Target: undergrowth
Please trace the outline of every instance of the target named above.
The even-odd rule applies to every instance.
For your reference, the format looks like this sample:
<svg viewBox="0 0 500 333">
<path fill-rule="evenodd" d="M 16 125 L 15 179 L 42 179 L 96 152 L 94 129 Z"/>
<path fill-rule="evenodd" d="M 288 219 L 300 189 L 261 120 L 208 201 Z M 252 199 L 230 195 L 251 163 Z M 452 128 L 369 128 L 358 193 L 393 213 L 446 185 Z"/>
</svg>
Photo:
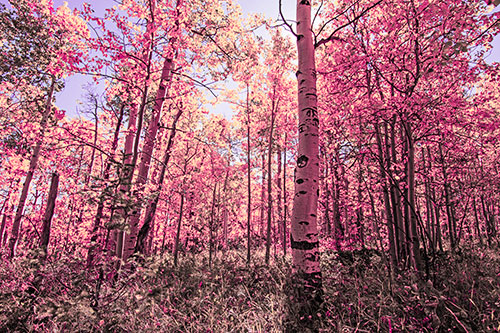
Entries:
<svg viewBox="0 0 500 333">
<path fill-rule="evenodd" d="M 312 318 L 294 318 L 295 313 L 290 313 L 287 301 L 291 291 L 291 265 L 288 259 L 275 258 L 268 268 L 263 262 L 263 254 L 259 252 L 250 266 L 246 266 L 238 251 L 229 251 L 218 257 L 210 270 L 205 256 L 184 256 L 177 268 L 172 267 L 172 259 L 169 255 L 138 260 L 134 269 L 113 276 L 112 265 L 102 262 L 88 272 L 85 268 L 85 260 L 70 256 L 50 258 L 44 264 L 34 252 L 10 262 L 4 259 L 0 265 L 0 332 L 282 332 L 286 326 L 292 331 L 303 332 L 308 331 L 300 323 Z M 426 283 L 412 274 L 389 274 L 384 260 L 374 250 L 344 253 L 325 251 L 322 255 L 324 302 L 320 311 L 313 315 L 316 331 L 323 332 L 500 332 L 500 257 L 498 251 L 463 249 L 460 254 L 442 254 L 434 259 L 437 271 Z"/>
</svg>

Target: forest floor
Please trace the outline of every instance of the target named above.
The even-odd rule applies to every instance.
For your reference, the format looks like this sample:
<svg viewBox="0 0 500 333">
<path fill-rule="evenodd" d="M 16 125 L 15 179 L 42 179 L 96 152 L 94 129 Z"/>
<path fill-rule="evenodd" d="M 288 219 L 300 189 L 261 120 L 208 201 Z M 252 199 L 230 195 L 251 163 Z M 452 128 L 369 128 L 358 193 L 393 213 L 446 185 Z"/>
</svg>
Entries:
<svg viewBox="0 0 500 333">
<path fill-rule="evenodd" d="M 251 266 L 244 265 L 243 250 L 220 253 L 209 270 L 206 255 L 185 255 L 177 268 L 172 267 L 171 255 L 149 258 L 136 267 L 133 272 L 113 278 L 108 274 L 109 266 L 103 263 L 90 270 L 85 269 L 85 260 L 63 255 L 56 260 L 50 257 L 43 265 L 33 252 L 10 262 L 3 258 L 0 267 L 0 332 L 282 332 L 288 320 L 295 315 L 287 312 L 291 285 L 291 265 L 288 258 L 276 257 L 269 266 L 264 265 L 262 252 L 255 253 Z M 347 252 L 324 251 L 321 258 L 323 273 L 324 303 L 315 320 L 318 332 L 500 332 L 500 249 L 474 249 L 465 247 L 453 254 L 441 253 L 431 260 L 430 279 L 425 282 L 410 273 L 389 275 L 385 259 L 374 250 Z M 305 332 L 303 328 L 297 327 L 290 331 Z"/>
</svg>

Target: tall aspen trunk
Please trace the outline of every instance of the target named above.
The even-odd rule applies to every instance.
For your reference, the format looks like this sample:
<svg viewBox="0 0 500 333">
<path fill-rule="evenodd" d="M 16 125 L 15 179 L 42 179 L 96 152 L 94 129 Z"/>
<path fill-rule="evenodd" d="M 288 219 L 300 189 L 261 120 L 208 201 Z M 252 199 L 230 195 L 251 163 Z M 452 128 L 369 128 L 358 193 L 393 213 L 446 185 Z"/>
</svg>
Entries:
<svg viewBox="0 0 500 333">
<path fill-rule="evenodd" d="M 332 236 L 331 235 L 331 231 L 330 204 L 330 198 L 332 195 L 328 181 L 329 177 L 329 160 L 325 151 L 322 155 L 323 159 L 324 166 L 323 185 L 324 189 L 323 190 L 325 194 L 324 215 L 325 221 L 325 229 L 324 229 L 327 236 L 328 237 Z"/>
<path fill-rule="evenodd" d="M 4 212 L 3 211 L 2 221 L 0 227 L 0 248 L 4 247 L 3 246 L 3 242 L 5 234 L 7 221 L 8 213 L 10 206 L 10 204 Z M 1 254 L 1 250 L 0 252 Z"/>
<path fill-rule="evenodd" d="M 408 201 L 410 216 L 410 245 L 414 269 L 420 272 L 423 267 L 420 252 L 419 241 L 417 227 L 417 209 L 415 201 L 415 151 L 411 125 L 408 121 L 406 124 L 407 130 L 406 129 L 408 144 L 408 195 L 409 199 Z"/>
<path fill-rule="evenodd" d="M 50 238 L 51 227 L 51 223 L 54 212 L 58 189 L 59 181 L 59 174 L 55 171 L 52 176 L 50 188 L 47 200 L 47 204 L 44 215 L 43 222 L 40 244 L 43 253 L 42 255 L 45 259 L 48 254 L 48 246 Z"/>
<path fill-rule="evenodd" d="M 212 268 L 214 247 L 214 234 L 213 236 L 214 228 L 215 213 L 216 197 L 217 183 L 215 183 L 213 191 L 212 201 L 211 214 L 209 224 L 209 266 L 210 270 Z"/>
<path fill-rule="evenodd" d="M 340 159 L 339 148 L 336 148 L 335 153 L 335 160 L 337 164 L 337 167 L 332 163 L 331 168 L 334 174 L 335 182 L 332 182 L 332 193 L 334 193 L 333 204 L 333 209 L 334 213 L 333 215 L 335 230 L 335 250 L 340 251 L 342 247 L 341 244 L 345 237 L 345 229 L 342 223 L 341 204 L 341 180 L 344 173 L 344 169 Z M 338 171 L 336 167 L 341 169 L 341 175 Z M 347 193 L 347 186 L 344 192 Z M 347 219 L 347 215 L 343 216 Z"/>
<path fill-rule="evenodd" d="M 441 231 L 440 220 L 440 210 L 439 205 L 436 199 L 435 188 L 429 185 L 429 192 L 430 198 L 434 212 L 433 211 L 434 227 L 435 229 L 434 232 L 435 237 L 433 241 L 434 242 L 436 249 L 439 245 L 439 249 L 442 253 L 443 250 L 442 243 Z M 429 164 L 429 169 L 431 169 L 431 154 L 430 147 L 427 147 L 427 153 Z M 434 179 L 431 175 L 430 183 L 433 185 Z"/>
<path fill-rule="evenodd" d="M 287 220 L 288 206 L 287 197 L 286 176 L 286 172 L 287 160 L 286 155 L 287 151 L 286 147 L 287 137 L 287 133 L 285 133 L 284 147 L 283 168 L 283 255 L 286 256 L 287 248 Z"/>
<path fill-rule="evenodd" d="M 276 196 L 277 200 L 277 205 L 276 203 L 277 211 L 277 224 L 278 228 L 277 233 L 278 237 L 275 236 L 275 242 L 282 241 L 279 239 L 283 233 L 283 223 L 282 190 L 281 179 L 282 157 L 282 152 L 280 147 L 278 145 L 277 155 L 276 153 L 277 161 L 277 172 L 276 176 L 277 192 Z"/>
<path fill-rule="evenodd" d="M 13 191 L 16 187 L 19 182 L 20 181 L 12 181 L 6 198 L 2 205 L 2 207 L 1 211 L 3 212 L 2 221 L 0 227 L 0 249 L 2 248 L 5 241 L 7 237 L 6 236 L 6 232 L 8 220 L 10 221 L 11 214 L 13 209 L 13 204 L 10 203 L 10 199 Z M 2 250 L 0 250 L 0 256 L 1 256 Z"/>
<path fill-rule="evenodd" d="M 176 133 L 177 124 L 183 111 L 182 106 L 178 111 L 173 121 L 170 134 L 165 151 L 165 154 L 159 178 L 157 184 L 156 195 L 154 199 L 150 202 L 146 210 L 145 219 L 144 223 L 139 232 L 137 237 L 137 241 L 135 247 L 135 251 L 140 253 L 145 254 L 145 242 L 152 226 L 153 219 L 154 220 L 160 197 L 162 191 L 167 168 L 171 155 L 171 151 L 173 146 L 174 140 Z"/>
<path fill-rule="evenodd" d="M 125 137 L 124 156 L 122 171 L 120 177 L 120 183 L 119 192 L 124 196 L 128 193 L 131 185 L 130 182 L 131 174 L 133 174 L 132 156 L 133 152 L 133 147 L 136 128 L 137 116 L 137 109 L 133 104 L 130 109 L 128 125 L 128 131 Z M 115 246 L 115 253 L 117 257 L 121 259 L 123 254 L 124 231 L 120 229 L 115 232 L 114 238 L 116 243 Z M 128 213 L 128 209 L 123 206 L 121 215 L 123 219 L 122 223 L 125 223 Z"/>
<path fill-rule="evenodd" d="M 177 224 L 177 228 L 174 247 L 174 254 L 173 252 L 174 260 L 174 266 L 177 267 L 178 259 L 179 244 L 181 228 L 182 218 L 183 214 L 185 195 L 183 191 L 181 194 L 181 199 L 180 203 L 179 214 Z"/>
<path fill-rule="evenodd" d="M 357 240 L 360 244 L 363 249 L 365 247 L 364 240 L 363 220 L 362 197 L 362 189 L 363 171 L 362 167 L 364 160 L 364 154 L 359 155 L 358 172 L 358 181 L 357 198 L 356 221 L 356 225 L 357 233 L 356 231 Z M 360 115 L 358 120 L 359 124 L 359 136 L 358 152 L 361 151 L 362 146 L 361 143 L 362 137 L 363 139 L 364 132 L 361 126 L 362 122 L 361 115 Z"/>
<path fill-rule="evenodd" d="M 474 196 L 473 199 L 473 207 L 475 220 L 475 224 L 476 234 L 479 240 L 479 242 L 481 246 L 483 245 L 483 241 L 480 229 L 480 225 L 479 220 L 477 207 L 476 200 L 476 196 Z"/>
<path fill-rule="evenodd" d="M 385 208 L 387 222 L 386 223 L 388 231 L 389 245 L 389 251 L 390 259 L 393 269 L 395 269 L 397 264 L 396 252 L 395 239 L 394 227 L 393 216 L 390 204 L 389 193 L 387 179 L 388 177 L 384 168 L 384 156 L 382 146 L 382 140 L 380 134 L 379 125 L 378 122 L 375 126 L 375 131 L 379 157 L 379 164 L 382 183 L 383 196 Z M 388 156 L 386 156 L 386 160 L 391 158 Z M 372 199 L 372 206 L 374 206 L 373 203 Z"/>
<path fill-rule="evenodd" d="M 439 151 L 441 159 L 442 166 L 442 170 L 444 185 L 443 183 L 444 189 L 444 195 L 445 199 L 446 209 L 448 224 L 448 231 L 449 235 L 450 247 L 453 250 L 455 247 L 456 238 L 455 236 L 453 211 L 451 206 L 452 204 L 450 200 L 450 194 L 448 181 L 447 172 L 445 165 L 444 155 L 442 149 L 442 145 L 440 142 L 439 147 Z"/>
<path fill-rule="evenodd" d="M 435 237 L 435 229 L 433 226 L 434 221 L 433 220 L 433 211 L 431 202 L 430 197 L 430 186 L 428 177 L 423 176 L 425 177 L 424 182 L 424 192 L 426 208 L 426 226 L 427 232 L 429 236 L 428 239 L 429 247 L 433 253 L 435 250 L 435 245 L 434 241 Z M 422 147 L 422 165 L 423 175 L 427 175 L 431 170 L 430 161 L 429 162 L 429 168 L 427 168 L 425 147 Z"/>
<path fill-rule="evenodd" d="M 265 261 L 266 265 L 269 265 L 271 238 L 272 216 L 272 169 L 271 171 L 272 163 L 272 153 L 273 135 L 275 116 L 276 111 L 277 113 L 277 102 L 273 100 L 272 105 L 271 122 L 268 147 L 267 170 L 267 201 L 268 205 L 267 210 L 266 250 L 265 255 Z"/>
<path fill-rule="evenodd" d="M 312 31 L 311 14 L 311 4 L 309 0 L 297 0 L 297 34 L 298 68 L 297 74 L 298 88 L 299 138 L 298 147 L 298 156 L 295 177 L 295 189 L 290 238 L 293 261 L 293 268 L 298 285 L 297 303 L 300 315 L 315 316 L 320 303 L 322 303 L 322 281 L 317 224 L 317 209 L 319 193 L 319 117 L 317 107 L 315 54 Z"/>
<path fill-rule="evenodd" d="M 25 204 L 29 192 L 29 188 L 37 166 L 45 134 L 47 127 L 47 123 L 52 110 L 51 104 L 56 82 L 55 77 L 52 77 L 51 86 L 47 98 L 45 107 L 40 124 L 40 130 L 35 147 L 34 147 L 30 162 L 29 168 L 24 182 L 13 223 L 12 230 L 12 234 L 9 243 L 9 258 L 13 258 L 16 254 L 16 250 L 20 235 L 22 217 Z"/>
<path fill-rule="evenodd" d="M 132 138 L 133 142 L 127 142 L 128 134 L 126 138 L 126 152 L 127 150 L 127 143 L 132 146 L 132 150 L 130 159 L 125 170 L 123 178 L 125 185 L 120 191 L 126 196 L 132 197 L 131 191 L 134 173 L 137 163 L 139 146 L 142 130 L 145 110 L 150 83 L 153 51 L 153 44 L 154 34 L 153 30 L 154 12 L 157 0 L 149 1 L 149 8 L 151 15 L 151 19 L 147 21 L 145 36 L 145 43 L 142 56 L 142 62 L 146 74 L 143 86 L 140 92 L 141 100 L 137 112 L 135 112 L 134 123 L 135 137 Z M 127 258 L 123 256 L 129 254 L 129 242 L 130 234 L 137 234 L 137 228 L 130 226 L 128 235 L 120 229 L 116 237 L 116 256 L 122 260 Z M 123 225 L 126 225 L 130 216 L 129 211 L 131 207 L 125 207 L 121 210 L 121 214 L 123 221 Z M 132 207 L 132 216 L 136 208 Z M 136 202 L 134 206 L 138 204 Z M 130 129 L 130 120 L 129 127 Z"/>
<path fill-rule="evenodd" d="M 363 156 L 361 156 L 360 161 L 358 173 L 358 179 L 357 200 L 357 204 L 358 206 L 356 210 L 356 225 L 357 233 L 356 231 L 357 240 L 360 244 L 363 249 L 365 246 L 364 242 L 363 219 L 363 210 L 361 205 L 362 203 L 362 189 L 361 184 L 363 179 L 362 176 L 362 172 Z"/>
<path fill-rule="evenodd" d="M 396 245 L 397 250 L 398 260 L 400 262 L 407 256 L 406 247 L 405 225 L 402 212 L 401 195 L 400 184 L 397 179 L 393 179 L 393 181 L 391 184 L 391 199 L 393 202 L 393 216 L 395 219 L 395 236 L 397 247 Z M 390 145 L 391 149 L 392 161 L 393 164 L 397 164 L 396 141 L 396 137 L 395 133 L 396 129 L 396 116 L 394 115 L 391 122 Z"/>
<path fill-rule="evenodd" d="M 440 207 L 437 203 L 435 206 L 436 230 L 436 242 L 439 247 L 439 251 L 443 252 L 442 235 L 441 231 L 440 212 Z M 436 202 L 436 196 L 434 190 L 435 189 L 430 190 L 432 191 L 433 201 Z"/>
<path fill-rule="evenodd" d="M 7 236 L 7 226 L 10 222 L 12 218 L 12 213 L 14 209 L 14 205 L 10 204 L 7 208 L 3 215 L 2 220 L 2 222 L 0 226 L 0 248 L 4 247 L 6 243 L 8 237 Z"/>
<path fill-rule="evenodd" d="M 264 219 L 266 203 L 265 201 L 266 199 L 266 192 L 265 188 L 266 180 L 266 168 L 265 151 L 263 151 L 262 154 L 262 163 L 261 167 L 262 173 L 261 194 L 260 213 L 260 230 L 259 235 L 261 240 L 262 239 L 264 239 L 265 225 Z M 260 240 L 259 241 L 259 247 L 260 245 Z"/>
<path fill-rule="evenodd" d="M 93 142 L 92 151 L 86 177 L 84 178 L 87 184 L 91 176 L 93 168 L 95 156 L 98 133 L 99 118 L 98 117 L 98 109 L 97 102 L 95 106 L 95 110 L 94 135 Z"/>
<path fill-rule="evenodd" d="M 136 184 L 138 194 L 142 193 L 147 182 L 150 165 L 159 124 L 162 110 L 167 89 L 171 81 L 172 75 L 173 57 L 167 57 L 164 62 L 159 86 L 155 100 L 155 104 L 153 112 L 153 117 L 149 125 L 142 152 Z M 136 208 L 132 213 L 129 223 L 130 230 L 127 235 L 123 259 L 127 260 L 134 251 L 136 243 L 139 221 L 141 214 L 140 208 Z"/>
<path fill-rule="evenodd" d="M 137 178 L 136 191 L 139 195 L 143 192 L 148 179 L 148 175 L 157 133 L 159 126 L 163 106 L 167 91 L 172 81 L 172 72 L 174 63 L 177 53 L 177 37 L 173 36 L 169 41 L 169 49 L 164 61 L 158 90 L 156 94 L 153 112 L 153 116 L 149 125 L 145 140 L 141 157 L 141 161 Z M 124 260 L 127 260 L 134 252 L 136 245 L 139 221 L 141 214 L 141 205 L 133 211 L 129 224 L 130 230 L 127 235 L 124 256 Z M 179 17 L 181 8 L 183 4 L 183 0 L 177 0 L 176 7 L 177 15 L 175 22 L 174 34 L 178 33 L 180 29 Z M 153 0 L 151 10 L 153 19 L 155 3 Z M 148 223 L 148 228 L 152 221 L 152 218 Z M 151 58 L 152 49 L 149 55 Z M 149 76 L 149 68 L 148 70 L 148 78 Z M 136 144 L 139 142 L 136 139 Z"/>
<path fill-rule="evenodd" d="M 92 266 L 97 246 L 98 235 L 101 222 L 104 212 L 104 205 L 106 200 L 104 190 L 100 197 L 92 230 L 90 244 L 87 255 L 87 268 L 90 268 Z M 106 165 L 104 169 L 103 176 L 104 182 L 107 182 L 109 180 L 112 163 L 115 157 L 116 151 L 118 144 L 119 135 L 121 126 L 123 119 L 125 107 L 125 104 L 122 104 L 120 108 L 119 114 L 116 125 L 112 142 L 111 149 L 111 156 L 107 159 Z"/>
<path fill-rule="evenodd" d="M 403 143 L 403 147 L 402 160 L 406 162 L 404 164 L 405 168 L 405 172 L 403 182 L 407 184 L 402 194 L 403 203 L 402 201 L 404 216 L 404 244 L 407 261 L 405 262 L 409 268 L 413 263 L 411 245 L 410 223 L 411 223 L 410 219 L 411 209 L 409 201 L 409 171 L 408 142 L 407 136 L 405 132 L 405 124 L 401 123 L 400 132 L 401 140 Z"/>
<path fill-rule="evenodd" d="M 489 213 L 485 201 L 484 195 L 481 195 L 480 199 L 481 199 L 482 208 L 486 226 L 488 245 L 491 246 L 492 242 L 492 238 L 493 234 L 491 226 Z"/>
<path fill-rule="evenodd" d="M 249 265 L 251 257 L 251 214 L 252 216 L 251 207 L 251 163 L 250 128 L 251 123 L 250 120 L 249 93 L 249 86 L 247 82 L 246 100 L 247 120 L 247 196 L 248 194 L 247 203 L 247 265 Z"/>
<path fill-rule="evenodd" d="M 223 242 L 222 246 L 224 251 L 226 251 L 228 242 L 228 226 L 227 221 L 228 217 L 227 200 L 228 200 L 227 195 L 227 189 L 229 181 L 229 173 L 231 164 L 230 161 L 230 155 L 228 155 L 226 174 L 224 180 L 224 185 L 222 190 L 223 196 L 222 202 L 221 202 L 219 197 L 219 203 L 222 203 L 222 215 L 221 217 L 220 212 L 221 204 L 219 204 L 219 214 L 218 212 L 219 217 L 222 221 L 222 228 L 223 228 L 222 232 Z"/>
</svg>

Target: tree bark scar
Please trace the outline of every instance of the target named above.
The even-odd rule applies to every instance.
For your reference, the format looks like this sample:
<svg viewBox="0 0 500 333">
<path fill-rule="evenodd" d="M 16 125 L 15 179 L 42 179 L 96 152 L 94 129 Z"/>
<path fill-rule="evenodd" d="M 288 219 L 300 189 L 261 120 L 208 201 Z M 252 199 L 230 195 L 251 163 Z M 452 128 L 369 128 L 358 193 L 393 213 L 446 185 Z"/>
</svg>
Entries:
<svg viewBox="0 0 500 333">
<path fill-rule="evenodd" d="M 311 6 L 310 5 L 310 1 L 306 0 L 301 0 L 300 4 L 303 5 Z"/>
<path fill-rule="evenodd" d="M 299 179 L 295 182 L 298 184 L 300 184 L 304 183 L 304 180 L 303 179 Z"/>
<path fill-rule="evenodd" d="M 319 261 L 319 253 L 317 252 L 315 253 L 309 253 L 305 255 L 305 260 L 313 262 L 315 262 Z"/>
<path fill-rule="evenodd" d="M 298 241 L 298 242 L 293 239 L 293 235 L 292 234 L 290 235 L 291 247 L 292 249 L 305 250 L 311 250 L 316 249 L 319 247 L 319 243 L 318 241 L 314 242 L 302 241 Z"/>
<path fill-rule="evenodd" d="M 313 107 L 308 107 L 301 110 L 304 112 L 306 112 L 306 116 L 309 117 L 317 118 L 318 116 L 317 108 Z M 306 93 L 306 96 L 312 95 L 317 96 L 314 94 Z"/>
<path fill-rule="evenodd" d="M 306 233 L 306 238 L 311 239 L 312 239 L 312 237 L 316 236 L 316 238 L 318 234 L 316 233 L 308 233 L 307 235 Z"/>
<path fill-rule="evenodd" d="M 300 168 L 306 167 L 308 163 L 309 158 L 307 156 L 303 155 L 299 157 L 297 161 L 297 167 Z"/>
</svg>

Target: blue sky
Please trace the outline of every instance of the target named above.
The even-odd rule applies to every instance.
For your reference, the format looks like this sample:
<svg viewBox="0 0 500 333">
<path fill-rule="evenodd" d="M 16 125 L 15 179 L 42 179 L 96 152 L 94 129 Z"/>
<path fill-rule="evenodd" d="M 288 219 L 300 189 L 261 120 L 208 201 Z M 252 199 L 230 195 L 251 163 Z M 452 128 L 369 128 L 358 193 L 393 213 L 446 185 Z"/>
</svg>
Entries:
<svg viewBox="0 0 500 333">
<path fill-rule="evenodd" d="M 66 110 L 68 115 L 76 115 L 78 107 L 77 101 L 84 99 L 84 86 L 88 83 L 92 81 L 90 77 L 81 75 L 75 75 L 66 79 L 66 85 L 63 91 L 59 92 L 56 97 L 56 105 L 61 109 Z M 241 7 L 244 14 L 257 13 L 263 13 L 266 17 L 274 19 L 279 19 L 279 13 L 278 8 L 279 0 L 237 0 Z M 103 16 L 104 10 L 116 4 L 113 0 L 66 0 L 69 8 L 81 8 L 83 2 L 89 2 L 99 16 Z M 293 20 L 295 15 L 295 8 L 296 0 L 282 0 L 284 13 L 287 18 Z M 493 49 L 488 59 L 489 62 L 500 61 L 500 36 L 497 36 L 493 42 Z M 221 113 L 228 117 L 232 116 L 232 111 L 229 105 L 224 103 L 215 107 L 208 107 L 212 112 Z M 64 4 L 65 0 L 54 0 L 55 8 Z M 0 3 L 8 4 L 8 0 L 0 0 Z"/>
</svg>

